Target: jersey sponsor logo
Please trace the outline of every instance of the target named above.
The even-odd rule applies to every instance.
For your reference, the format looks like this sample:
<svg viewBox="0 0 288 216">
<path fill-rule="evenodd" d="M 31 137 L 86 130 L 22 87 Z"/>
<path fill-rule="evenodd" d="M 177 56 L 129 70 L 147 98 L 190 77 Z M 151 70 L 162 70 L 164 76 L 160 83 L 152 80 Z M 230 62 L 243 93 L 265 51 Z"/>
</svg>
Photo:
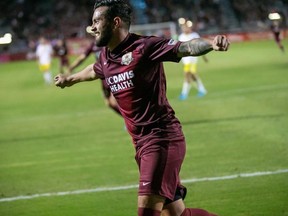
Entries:
<svg viewBox="0 0 288 216">
<path fill-rule="evenodd" d="M 176 40 L 172 39 L 170 39 L 168 43 L 168 45 L 174 45 L 178 42 Z"/>
<path fill-rule="evenodd" d="M 132 52 L 128 52 L 130 53 L 126 53 L 126 54 L 122 56 L 121 64 L 124 65 L 128 65 L 133 61 Z"/>
<path fill-rule="evenodd" d="M 132 79 L 134 77 L 134 73 L 131 69 L 131 71 L 124 72 L 116 75 L 111 76 L 107 78 L 106 77 L 106 82 L 110 87 L 112 93 L 118 92 L 118 91 L 126 89 L 134 86 L 134 82 L 133 84 Z"/>
</svg>

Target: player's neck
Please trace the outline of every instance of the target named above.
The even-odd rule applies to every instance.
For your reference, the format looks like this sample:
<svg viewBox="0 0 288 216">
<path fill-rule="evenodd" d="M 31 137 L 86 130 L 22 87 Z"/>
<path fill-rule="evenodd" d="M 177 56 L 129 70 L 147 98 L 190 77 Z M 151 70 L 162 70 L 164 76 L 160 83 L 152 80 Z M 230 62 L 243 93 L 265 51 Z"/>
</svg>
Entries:
<svg viewBox="0 0 288 216">
<path fill-rule="evenodd" d="M 121 29 L 116 33 L 114 33 L 114 35 L 108 45 L 108 49 L 111 51 L 113 51 L 124 39 L 125 41 L 125 39 L 129 33 L 129 31 L 125 29 Z"/>
</svg>

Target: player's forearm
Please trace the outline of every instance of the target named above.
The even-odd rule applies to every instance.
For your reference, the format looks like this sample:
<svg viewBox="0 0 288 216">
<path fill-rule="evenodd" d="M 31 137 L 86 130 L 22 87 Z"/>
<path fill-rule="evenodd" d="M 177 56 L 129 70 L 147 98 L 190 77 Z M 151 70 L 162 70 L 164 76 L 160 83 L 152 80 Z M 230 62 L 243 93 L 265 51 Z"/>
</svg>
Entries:
<svg viewBox="0 0 288 216">
<path fill-rule="evenodd" d="M 212 42 L 209 41 L 201 38 L 197 38 L 186 42 L 182 42 L 179 47 L 178 50 L 178 55 L 179 57 L 192 56 L 200 56 L 205 54 L 213 50 L 213 47 Z"/>
<path fill-rule="evenodd" d="M 96 74 L 93 69 L 93 64 L 92 64 L 88 66 L 83 70 L 77 73 L 67 76 L 65 76 L 61 74 L 57 75 L 54 79 L 55 81 L 55 85 L 62 88 L 69 87 L 77 83 L 86 81 L 90 81 L 94 80 L 98 78 Z"/>
<path fill-rule="evenodd" d="M 96 74 L 93 69 L 93 64 L 92 64 L 88 66 L 81 71 L 77 73 L 73 74 L 68 77 L 67 76 L 67 80 L 70 80 L 68 81 L 74 84 L 79 82 L 88 81 L 94 80 L 97 79 Z"/>
</svg>

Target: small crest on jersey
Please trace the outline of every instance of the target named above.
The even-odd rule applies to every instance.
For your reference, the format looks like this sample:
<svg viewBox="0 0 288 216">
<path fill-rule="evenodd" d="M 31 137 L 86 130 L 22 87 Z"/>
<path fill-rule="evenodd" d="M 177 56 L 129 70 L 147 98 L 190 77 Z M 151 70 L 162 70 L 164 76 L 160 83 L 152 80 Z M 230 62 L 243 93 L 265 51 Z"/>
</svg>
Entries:
<svg viewBox="0 0 288 216">
<path fill-rule="evenodd" d="M 126 53 L 126 54 L 122 56 L 121 64 L 124 65 L 128 65 L 133 61 L 132 52 L 128 52 L 130 53 Z"/>
<path fill-rule="evenodd" d="M 168 45 L 174 45 L 178 42 L 176 40 L 172 39 L 170 39 L 168 43 Z"/>
</svg>

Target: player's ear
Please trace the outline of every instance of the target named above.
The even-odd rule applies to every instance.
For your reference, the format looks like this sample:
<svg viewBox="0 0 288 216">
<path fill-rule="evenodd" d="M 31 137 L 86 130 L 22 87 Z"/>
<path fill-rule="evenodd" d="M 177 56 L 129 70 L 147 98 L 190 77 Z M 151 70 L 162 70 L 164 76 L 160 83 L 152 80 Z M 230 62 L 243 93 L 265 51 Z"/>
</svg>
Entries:
<svg viewBox="0 0 288 216">
<path fill-rule="evenodd" d="M 122 23 L 122 21 L 120 17 L 115 17 L 113 21 L 114 21 L 114 27 L 117 28 L 121 27 Z"/>
</svg>

